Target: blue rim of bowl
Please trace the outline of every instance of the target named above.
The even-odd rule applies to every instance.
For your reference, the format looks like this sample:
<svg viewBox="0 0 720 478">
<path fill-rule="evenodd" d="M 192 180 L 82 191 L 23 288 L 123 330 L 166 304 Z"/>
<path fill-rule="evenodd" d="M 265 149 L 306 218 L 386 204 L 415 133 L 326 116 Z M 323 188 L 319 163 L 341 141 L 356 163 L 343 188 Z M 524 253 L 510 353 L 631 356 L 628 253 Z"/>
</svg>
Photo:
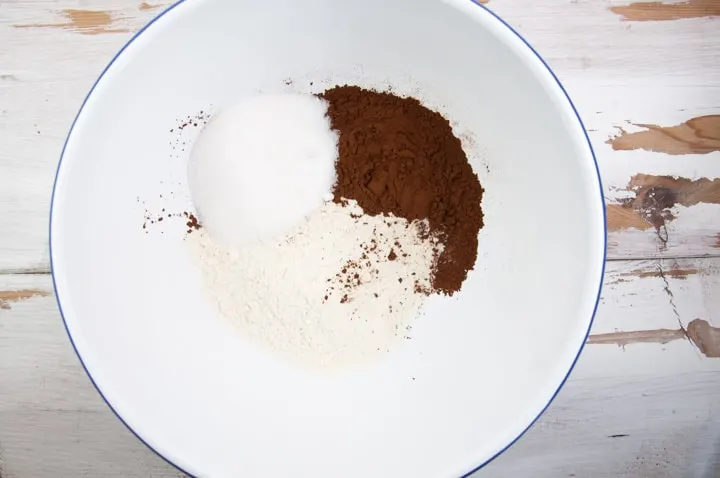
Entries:
<svg viewBox="0 0 720 478">
<path fill-rule="evenodd" d="M 490 463 L 518 441 L 537 421 L 544 413 L 557 396 L 572 372 L 584 348 L 595 318 L 601 294 L 607 253 L 607 221 L 602 182 L 596 156 L 583 122 L 575 106 L 567 92 L 558 78 L 542 57 L 522 35 L 496 14 L 482 4 L 477 0 L 467 0 L 488 13 L 512 32 L 541 62 L 558 86 L 568 101 L 581 127 L 593 160 L 597 177 L 602 208 L 604 229 L 603 246 L 603 260 L 598 291 L 589 325 L 582 343 L 567 373 L 547 403 L 521 433 L 491 457 L 459 478 L 464 478 L 468 477 Z M 60 170 L 67 145 L 76 123 L 86 104 L 100 81 L 122 53 L 141 35 L 150 27 L 167 13 L 188 0 L 179 0 L 160 13 L 141 29 L 118 51 L 99 76 L 85 98 L 71 126 L 63 146 L 54 181 L 50 206 L 49 233 L 49 245 L 51 274 L 54 288 L 56 288 L 52 248 L 52 221 L 56 188 Z M 88 370 L 76 346 L 67 324 L 60 300 L 56 293 L 56 299 L 66 332 L 74 350 L 82 366 L 93 385 L 113 413 L 137 439 L 170 465 L 189 476 L 194 476 L 161 454 L 129 426 L 104 395 L 100 388 Z"/>
</svg>

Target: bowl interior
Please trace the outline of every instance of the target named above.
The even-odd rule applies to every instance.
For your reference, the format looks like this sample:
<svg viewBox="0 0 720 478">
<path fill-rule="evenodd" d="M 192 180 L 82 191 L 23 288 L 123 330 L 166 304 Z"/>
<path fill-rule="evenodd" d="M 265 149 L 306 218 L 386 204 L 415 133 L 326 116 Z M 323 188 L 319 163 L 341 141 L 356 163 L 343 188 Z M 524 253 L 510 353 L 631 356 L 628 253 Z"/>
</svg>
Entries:
<svg viewBox="0 0 720 478">
<path fill-rule="evenodd" d="M 69 136 L 56 182 L 51 223 L 51 251 L 57 293 L 70 335 L 89 373 L 109 403 L 140 437 L 176 465 L 201 476 L 448 476 L 464 474 L 494 456 L 526 429 L 551 399 L 571 368 L 588 330 L 599 290 L 604 252 L 603 208 L 594 160 L 581 125 L 564 93 L 541 61 L 511 30 L 471 0 L 364 0 L 321 0 L 257 2 L 250 0 L 188 0 L 173 7 L 137 36 L 115 59 L 88 98 Z M 486 190 L 483 206 L 486 215 L 476 267 L 456 298 L 432 298 L 414 325 L 413 340 L 402 341 L 382 362 L 326 375 L 284 362 L 233 332 L 202 294 L 200 277 L 185 247 L 182 221 L 170 219 L 143 231 L 144 215 L 192 210 L 186 184 L 186 158 L 199 127 L 176 128 L 187 118 L 214 112 L 241 95 L 264 91 L 319 91 L 344 82 L 414 95 L 449 118 L 469 149 L 473 166 Z"/>
</svg>

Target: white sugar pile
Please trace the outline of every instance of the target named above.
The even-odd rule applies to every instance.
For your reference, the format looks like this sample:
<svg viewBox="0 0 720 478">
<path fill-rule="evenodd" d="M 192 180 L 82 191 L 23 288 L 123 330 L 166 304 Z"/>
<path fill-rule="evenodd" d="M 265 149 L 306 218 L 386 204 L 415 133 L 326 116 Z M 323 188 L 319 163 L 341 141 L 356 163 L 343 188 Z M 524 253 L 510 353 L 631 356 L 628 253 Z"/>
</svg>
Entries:
<svg viewBox="0 0 720 478">
<path fill-rule="evenodd" d="M 192 150 L 188 170 L 190 191 L 201 222 L 214 241 L 225 246 L 238 246 L 285 233 L 295 227 L 320 206 L 330 193 L 336 178 L 334 166 L 337 158 L 337 135 L 332 131 L 326 114 L 327 102 L 311 95 L 289 94 L 268 94 L 245 98 L 215 115 L 202 132 Z"/>
<path fill-rule="evenodd" d="M 400 218 L 362 215 L 362 209 L 353 201 L 344 206 L 329 202 L 304 223 L 285 237 L 232 250 L 218 246 L 201 230 L 188 236 L 193 255 L 202 272 L 206 294 L 217 306 L 219 311 L 245 335 L 285 357 L 311 366 L 334 367 L 364 362 L 386 354 L 397 340 L 407 336 L 411 321 L 417 315 L 424 298 L 422 291 L 429 289 L 434 261 L 441 249 L 437 241 L 425 234 L 427 223 L 416 221 L 412 223 Z"/>
</svg>

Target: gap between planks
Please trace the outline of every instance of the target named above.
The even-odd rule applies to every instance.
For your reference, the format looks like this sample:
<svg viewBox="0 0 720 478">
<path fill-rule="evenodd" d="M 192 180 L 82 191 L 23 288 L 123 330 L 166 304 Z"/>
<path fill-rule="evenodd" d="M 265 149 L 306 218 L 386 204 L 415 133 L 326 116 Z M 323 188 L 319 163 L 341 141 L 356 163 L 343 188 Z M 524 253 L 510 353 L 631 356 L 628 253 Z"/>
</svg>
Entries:
<svg viewBox="0 0 720 478">
<path fill-rule="evenodd" d="M 636 262 L 655 261 L 678 260 L 703 260 L 720 259 L 720 254 L 688 254 L 684 255 L 680 254 L 679 255 L 665 256 L 666 255 L 654 256 L 641 256 L 619 257 L 612 257 L 606 258 L 606 262 Z"/>
<path fill-rule="evenodd" d="M 39 269 L 16 269 L 0 270 L 0 276 L 21 275 L 39 275 L 37 276 L 46 275 L 51 275 L 51 271 L 46 268 L 41 268 Z"/>
<path fill-rule="evenodd" d="M 716 254 L 706 254 L 684 255 L 660 256 L 642 256 L 620 257 L 612 257 L 606 258 L 606 262 L 641 262 L 661 260 L 689 260 L 720 259 L 720 253 Z M 51 275 L 51 271 L 49 267 L 40 267 L 28 269 L 10 269 L 0 270 L 0 276 L 21 275 Z"/>
</svg>

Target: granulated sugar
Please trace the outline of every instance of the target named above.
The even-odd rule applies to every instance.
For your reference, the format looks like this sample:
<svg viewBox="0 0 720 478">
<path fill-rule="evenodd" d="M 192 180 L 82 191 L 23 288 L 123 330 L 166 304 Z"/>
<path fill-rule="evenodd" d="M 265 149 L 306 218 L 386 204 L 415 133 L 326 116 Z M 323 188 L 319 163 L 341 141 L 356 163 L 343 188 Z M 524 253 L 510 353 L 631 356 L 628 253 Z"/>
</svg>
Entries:
<svg viewBox="0 0 720 478">
<path fill-rule="evenodd" d="M 434 259 L 442 252 L 436 240 L 426 235 L 427 223 L 422 221 L 409 222 L 402 218 L 363 215 L 362 209 L 353 202 L 342 204 L 328 202 L 296 230 L 277 241 L 261 242 L 245 248 L 227 249 L 216 245 L 203 229 L 187 237 L 195 259 L 202 270 L 206 293 L 225 317 L 232 321 L 243 334 L 290 359 L 312 366 L 340 366 L 367 361 L 387 353 L 395 342 L 404 337 L 425 296 L 422 291 L 430 289 Z"/>
<path fill-rule="evenodd" d="M 262 94 L 245 98 L 214 115 L 193 146 L 188 168 L 189 187 L 201 222 L 216 242 L 229 246 L 239 246 L 246 243 L 287 233 L 320 207 L 330 193 L 336 178 L 334 166 L 337 158 L 337 134 L 330 130 L 326 101 L 312 95 L 290 94 Z"/>
</svg>

